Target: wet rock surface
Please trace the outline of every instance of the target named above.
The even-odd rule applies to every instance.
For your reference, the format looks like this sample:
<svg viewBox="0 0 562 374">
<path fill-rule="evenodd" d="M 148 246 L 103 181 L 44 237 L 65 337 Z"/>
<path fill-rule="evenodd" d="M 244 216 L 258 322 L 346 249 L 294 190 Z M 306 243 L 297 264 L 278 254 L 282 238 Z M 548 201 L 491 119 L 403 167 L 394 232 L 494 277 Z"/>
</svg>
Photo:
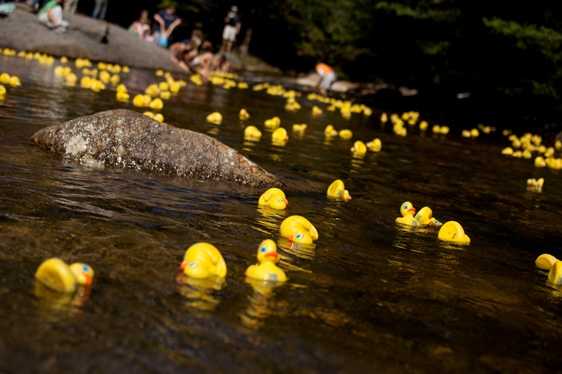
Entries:
<svg viewBox="0 0 562 374">
<path fill-rule="evenodd" d="M 97 167 L 121 167 L 160 174 L 206 180 L 215 180 L 233 182 L 254 187 L 277 185 L 281 184 L 277 178 L 233 149 L 206 135 L 157 122 L 139 113 L 128 110 L 111 110 L 92 115 L 80 117 L 62 124 L 48 127 L 39 131 L 32 136 L 32 141 L 43 148 L 85 165 Z"/>
</svg>

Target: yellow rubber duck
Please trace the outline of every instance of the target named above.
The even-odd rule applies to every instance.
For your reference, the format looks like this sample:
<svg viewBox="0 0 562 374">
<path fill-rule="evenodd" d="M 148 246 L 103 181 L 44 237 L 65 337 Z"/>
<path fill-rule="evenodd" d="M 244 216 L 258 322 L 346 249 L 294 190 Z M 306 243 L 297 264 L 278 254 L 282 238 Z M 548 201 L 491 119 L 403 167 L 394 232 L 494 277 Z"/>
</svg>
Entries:
<svg viewBox="0 0 562 374">
<path fill-rule="evenodd" d="M 540 269 L 549 271 L 552 267 L 558 260 L 557 258 L 549 254 L 541 254 L 536 258 L 535 263 L 536 267 Z"/>
<path fill-rule="evenodd" d="M 280 226 L 280 232 L 281 236 L 286 238 L 293 242 L 305 244 L 311 244 L 319 238 L 318 232 L 312 223 L 305 218 L 301 216 L 297 215 L 293 215 L 283 220 Z"/>
<path fill-rule="evenodd" d="M 272 142 L 274 145 L 281 146 L 285 146 L 289 139 L 286 129 L 282 128 L 277 128 L 272 134 Z"/>
<path fill-rule="evenodd" d="M 220 125 L 222 122 L 222 118 L 223 120 L 222 114 L 218 112 L 213 112 L 206 117 L 207 122 L 217 125 Z"/>
<path fill-rule="evenodd" d="M 562 261 L 556 261 L 552 266 L 550 269 L 548 276 L 548 282 L 552 284 L 557 286 L 562 285 Z"/>
<path fill-rule="evenodd" d="M 250 115 L 246 109 L 242 108 L 239 113 L 239 119 L 243 121 L 248 120 L 250 117 Z"/>
<path fill-rule="evenodd" d="M 428 129 L 429 125 L 427 121 L 421 121 L 419 127 L 420 131 L 424 132 L 425 131 Z"/>
<path fill-rule="evenodd" d="M 267 129 L 274 130 L 278 128 L 280 126 L 281 122 L 280 118 L 276 116 L 276 117 L 271 118 L 264 121 L 264 125 Z"/>
<path fill-rule="evenodd" d="M 94 278 L 94 271 L 89 265 L 81 263 L 74 263 L 70 266 L 60 259 L 56 258 L 52 258 L 43 262 L 38 268 L 35 274 L 36 279 L 50 289 L 63 293 L 72 293 L 80 286 L 91 286 Z"/>
<path fill-rule="evenodd" d="M 327 139 L 330 139 L 335 137 L 338 136 L 338 131 L 332 126 L 334 125 L 327 125 L 324 131 L 324 134 Z"/>
<path fill-rule="evenodd" d="M 128 102 L 129 98 L 129 94 L 126 92 L 118 92 L 120 91 L 116 92 L 116 99 L 119 101 L 124 102 Z"/>
<path fill-rule="evenodd" d="M 164 100 L 168 100 L 171 98 L 171 94 L 170 91 L 161 91 L 160 94 L 160 98 Z"/>
<path fill-rule="evenodd" d="M 226 264 L 220 252 L 216 247 L 209 243 L 203 242 L 198 242 L 187 249 L 180 267 L 181 271 L 187 276 L 200 279 L 215 276 L 221 278 L 226 277 L 227 271 Z"/>
<path fill-rule="evenodd" d="M 150 104 L 151 100 L 150 96 L 146 95 L 138 94 L 133 98 L 133 105 L 137 107 L 148 107 Z"/>
<path fill-rule="evenodd" d="M 344 140 L 348 140 L 352 138 L 353 136 L 353 134 L 351 130 L 347 129 L 344 129 L 339 131 L 339 137 Z"/>
<path fill-rule="evenodd" d="M 313 106 L 312 111 L 312 116 L 314 117 L 318 117 L 322 115 L 323 113 L 323 111 L 317 106 Z"/>
<path fill-rule="evenodd" d="M 358 158 L 362 158 L 366 155 L 367 151 L 367 147 L 364 142 L 363 142 L 359 140 L 354 142 L 353 146 L 351 149 L 353 156 Z"/>
<path fill-rule="evenodd" d="M 244 131 L 244 139 L 252 141 L 259 141 L 261 138 L 262 134 L 260 130 L 256 127 L 254 126 L 247 126 Z"/>
<path fill-rule="evenodd" d="M 287 277 L 284 271 L 276 265 L 280 261 L 280 257 L 277 251 L 277 246 L 273 240 L 268 239 L 263 241 L 262 241 L 258 247 L 257 256 L 258 264 L 248 267 L 245 274 L 249 278 L 260 280 L 276 282 L 286 282 Z"/>
<path fill-rule="evenodd" d="M 329 199 L 341 201 L 348 201 L 352 199 L 352 198 L 347 189 L 345 189 L 345 185 L 343 181 L 339 179 L 337 179 L 330 184 L 327 190 L 327 196 Z"/>
<path fill-rule="evenodd" d="M 426 206 L 420 209 L 414 217 L 418 224 L 418 225 L 423 226 L 440 226 L 443 224 L 442 223 L 432 216 L 432 209 Z"/>
<path fill-rule="evenodd" d="M 540 178 L 536 179 L 531 178 L 527 180 L 527 190 L 533 192 L 538 192 L 538 193 L 542 192 L 542 190 L 544 183 L 544 178 Z"/>
<path fill-rule="evenodd" d="M 511 147 L 507 147 L 505 148 L 501 151 L 501 153 L 502 155 L 509 156 L 513 155 L 514 152 L 512 148 Z"/>
<path fill-rule="evenodd" d="M 376 138 L 366 144 L 369 150 L 376 153 L 376 152 L 380 152 L 382 148 L 382 143 L 380 139 Z"/>
<path fill-rule="evenodd" d="M 4 97 L 6 94 L 6 88 L 2 85 L 0 85 L 0 97 Z"/>
<path fill-rule="evenodd" d="M 462 226 L 458 222 L 454 221 L 449 221 L 442 225 L 438 233 L 438 239 L 443 241 L 450 242 L 455 244 L 464 245 L 468 245 L 471 241 L 468 235 L 466 235 Z"/>
<path fill-rule="evenodd" d="M 164 105 L 162 100 L 160 98 L 156 98 L 150 101 L 149 107 L 154 110 L 160 110 L 162 109 Z"/>
<path fill-rule="evenodd" d="M 407 201 L 403 203 L 402 203 L 400 207 L 400 212 L 402 216 L 395 219 L 395 222 L 399 224 L 411 226 L 416 226 L 419 224 L 418 223 L 414 216 L 416 212 L 416 210 L 411 202 Z"/>
<path fill-rule="evenodd" d="M 542 168 L 546 167 L 546 162 L 544 158 L 540 156 L 536 157 L 534 162 L 534 166 L 538 168 Z"/>
<path fill-rule="evenodd" d="M 305 132 L 307 127 L 307 124 L 294 124 L 293 123 L 292 128 L 293 133 L 294 133 L 301 136 L 304 135 Z"/>
<path fill-rule="evenodd" d="M 288 201 L 285 194 L 281 189 L 277 188 L 270 188 L 261 195 L 257 204 L 261 207 L 269 207 L 273 209 L 282 210 L 286 209 L 287 205 L 288 205 Z"/>
</svg>

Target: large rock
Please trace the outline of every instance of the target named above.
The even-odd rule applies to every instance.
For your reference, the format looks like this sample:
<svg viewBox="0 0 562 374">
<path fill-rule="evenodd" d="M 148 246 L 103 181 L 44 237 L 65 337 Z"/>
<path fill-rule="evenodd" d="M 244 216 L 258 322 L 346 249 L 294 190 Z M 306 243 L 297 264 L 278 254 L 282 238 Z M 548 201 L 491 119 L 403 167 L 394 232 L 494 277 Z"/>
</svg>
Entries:
<svg viewBox="0 0 562 374">
<path fill-rule="evenodd" d="M 118 26 L 83 16 L 65 14 L 70 24 L 69 31 L 61 33 L 50 30 L 39 22 L 35 15 L 19 7 L 7 17 L 0 20 L 0 47 L 6 47 L 18 50 L 36 51 L 57 56 L 63 55 L 74 58 L 80 57 L 95 60 L 121 64 L 141 68 L 161 68 L 173 71 L 179 71 L 179 67 L 172 61 L 169 51 L 159 47 L 153 43 L 145 42 L 132 33 Z M 109 35 L 107 44 L 100 43 L 107 27 L 109 27 Z"/>
<path fill-rule="evenodd" d="M 85 164 L 128 168 L 176 176 L 228 181 L 257 187 L 281 184 L 276 177 L 243 156 L 233 149 L 206 135 L 164 124 L 160 124 L 137 112 L 126 110 L 111 110 L 75 119 L 62 124 L 48 127 L 37 132 L 31 137 L 34 143 L 67 159 L 74 160 Z"/>
</svg>

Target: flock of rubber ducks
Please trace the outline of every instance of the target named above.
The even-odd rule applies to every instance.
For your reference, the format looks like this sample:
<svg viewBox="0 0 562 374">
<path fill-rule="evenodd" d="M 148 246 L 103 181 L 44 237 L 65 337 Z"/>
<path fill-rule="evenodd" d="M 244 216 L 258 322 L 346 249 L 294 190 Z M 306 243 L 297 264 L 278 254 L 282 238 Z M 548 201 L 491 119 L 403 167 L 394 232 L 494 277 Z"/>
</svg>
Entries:
<svg viewBox="0 0 562 374">
<path fill-rule="evenodd" d="M 189 82 L 175 79 L 169 72 L 158 70 L 154 73 L 160 80 L 147 86 L 144 92 L 132 96 L 122 80 L 122 75 L 129 72 L 129 67 L 100 62 L 96 66 L 88 59 L 75 59 L 73 68 L 67 56 L 57 59 L 50 55 L 23 51 L 18 52 L 6 48 L 0 50 L 1 55 L 32 60 L 48 66 L 58 63 L 54 70 L 55 76 L 62 78 L 66 86 L 75 86 L 97 92 L 113 87 L 117 102 L 130 103 L 135 107 L 151 109 L 142 113 L 158 123 L 164 123 L 162 112 L 166 101 L 177 95 Z M 35 276 L 38 281 L 52 290 L 70 294 L 81 287 L 91 287 L 94 277 L 94 271 L 88 264 L 76 263 L 68 265 L 59 259 L 53 258 L 45 261 L 38 268 Z M 438 240 L 460 245 L 470 245 L 470 239 L 458 221 L 448 221 L 443 224 L 433 216 L 432 208 L 424 207 L 417 212 L 411 202 L 404 202 L 400 207 L 400 216 L 395 221 L 397 225 L 410 228 L 436 228 Z M 558 140 L 550 147 L 543 145 L 540 135 L 528 134 L 518 137 L 505 129 L 503 133 L 512 144 L 501 151 L 503 155 L 526 159 L 534 159 L 534 165 L 538 168 L 548 167 L 554 170 L 562 169 L 562 158 L 556 158 L 556 152 L 562 151 L 562 142 Z M 226 277 L 227 266 L 219 250 L 210 243 L 196 243 L 187 249 L 180 267 L 182 273 L 192 278 Z M 237 75 L 224 73 L 211 76 L 209 83 L 227 89 L 250 89 L 286 99 L 285 110 L 293 112 L 303 109 L 298 99 L 302 93 L 269 83 L 258 83 L 251 87 L 246 82 L 238 81 Z M 267 239 L 258 244 L 257 263 L 248 267 L 245 274 L 248 278 L 281 283 L 287 280 L 285 272 L 277 265 L 281 257 L 273 240 Z M 430 124 L 421 118 L 418 112 L 410 111 L 400 114 L 382 112 L 378 122 L 383 126 L 390 122 L 393 132 L 398 136 L 405 136 L 416 127 L 421 134 L 431 129 L 433 135 L 447 136 L 451 128 L 442 124 Z M 372 109 L 364 105 L 311 93 L 306 96 L 307 100 L 326 105 L 324 110 L 317 105 L 312 106 L 311 115 L 315 118 L 321 117 L 325 111 L 339 113 L 343 119 L 350 119 L 353 114 L 360 114 L 369 118 L 373 113 Z M 279 228 L 280 236 L 292 242 L 307 245 L 318 241 L 318 230 L 305 217 L 294 215 L 283 220 Z M 280 188 L 270 188 L 259 197 L 258 206 L 284 211 L 289 204 L 285 194 Z M 535 260 L 538 268 L 549 271 L 548 280 L 554 284 L 562 285 L 562 263 L 550 255 L 544 254 Z M 285 146 L 289 140 L 288 131 L 281 126 L 281 119 L 277 115 L 264 121 L 264 129 L 271 132 L 271 142 L 277 146 Z M 369 152 L 380 152 L 383 146 L 379 138 L 369 141 L 355 140 L 350 150 L 354 158 L 362 158 Z M 329 200 L 347 202 L 352 198 L 343 181 L 339 179 L 332 182 L 327 189 L 326 195 Z M 21 82 L 18 76 L 0 73 L 0 102 L 7 96 L 7 87 L 19 87 Z M 351 130 L 345 128 L 338 130 L 329 123 L 324 130 L 325 140 L 336 138 L 351 140 L 355 136 Z M 481 124 L 476 128 L 461 130 L 462 138 L 477 138 L 482 134 L 491 134 L 495 128 Z M 257 126 L 249 125 L 244 128 L 244 139 L 256 142 L 262 138 L 262 132 Z M 527 180 L 527 186 L 530 191 L 540 192 L 544 183 L 544 178 Z M 220 112 L 212 112 L 205 118 L 209 124 L 219 125 L 224 121 Z M 304 135 L 308 126 L 302 123 L 292 125 L 292 133 L 298 136 Z M 203 85 L 204 81 L 198 74 L 190 75 L 188 81 L 197 86 Z M 251 118 L 249 111 L 243 107 L 239 112 L 239 119 L 244 122 Z"/>
</svg>

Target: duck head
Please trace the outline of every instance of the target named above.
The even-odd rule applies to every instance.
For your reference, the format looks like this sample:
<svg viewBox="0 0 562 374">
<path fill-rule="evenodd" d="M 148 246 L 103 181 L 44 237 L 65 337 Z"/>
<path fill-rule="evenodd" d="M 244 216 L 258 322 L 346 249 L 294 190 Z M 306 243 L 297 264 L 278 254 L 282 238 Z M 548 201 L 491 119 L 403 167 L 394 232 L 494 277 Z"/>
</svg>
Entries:
<svg viewBox="0 0 562 374">
<path fill-rule="evenodd" d="M 183 260 L 180 266 L 180 270 L 187 275 L 196 278 L 205 278 L 211 276 L 225 277 L 227 273 L 227 269 L 225 261 L 220 252 L 216 247 L 209 243 L 202 242 L 191 245 L 186 251 Z"/>
<path fill-rule="evenodd" d="M 262 241 L 258 247 L 257 254 L 257 258 L 259 263 L 268 262 L 278 263 L 280 261 L 280 257 L 277 251 L 277 247 L 275 242 L 270 239 Z"/>
<path fill-rule="evenodd" d="M 332 199 L 340 200 L 344 201 L 348 201 L 352 199 L 347 189 L 345 189 L 345 185 L 343 181 L 339 179 L 331 183 L 327 191 L 327 196 Z"/>
<path fill-rule="evenodd" d="M 400 208 L 400 212 L 404 217 L 409 215 L 413 216 L 416 212 L 416 210 L 411 202 L 407 201 L 403 203 L 402 204 Z"/>
<path fill-rule="evenodd" d="M 70 265 L 70 269 L 75 278 L 77 283 L 82 286 L 90 286 L 92 285 L 95 273 L 92 267 L 87 264 L 83 263 L 74 263 Z"/>
<path fill-rule="evenodd" d="M 278 188 L 270 188 L 260 196 L 258 203 L 259 206 L 267 206 L 279 210 L 283 210 L 287 208 L 288 202 L 284 192 Z"/>
<path fill-rule="evenodd" d="M 280 228 L 281 236 L 286 238 L 293 242 L 305 244 L 311 244 L 318 239 L 319 235 L 317 230 L 312 223 L 302 216 L 295 215 L 287 218 L 281 223 Z"/>
</svg>

